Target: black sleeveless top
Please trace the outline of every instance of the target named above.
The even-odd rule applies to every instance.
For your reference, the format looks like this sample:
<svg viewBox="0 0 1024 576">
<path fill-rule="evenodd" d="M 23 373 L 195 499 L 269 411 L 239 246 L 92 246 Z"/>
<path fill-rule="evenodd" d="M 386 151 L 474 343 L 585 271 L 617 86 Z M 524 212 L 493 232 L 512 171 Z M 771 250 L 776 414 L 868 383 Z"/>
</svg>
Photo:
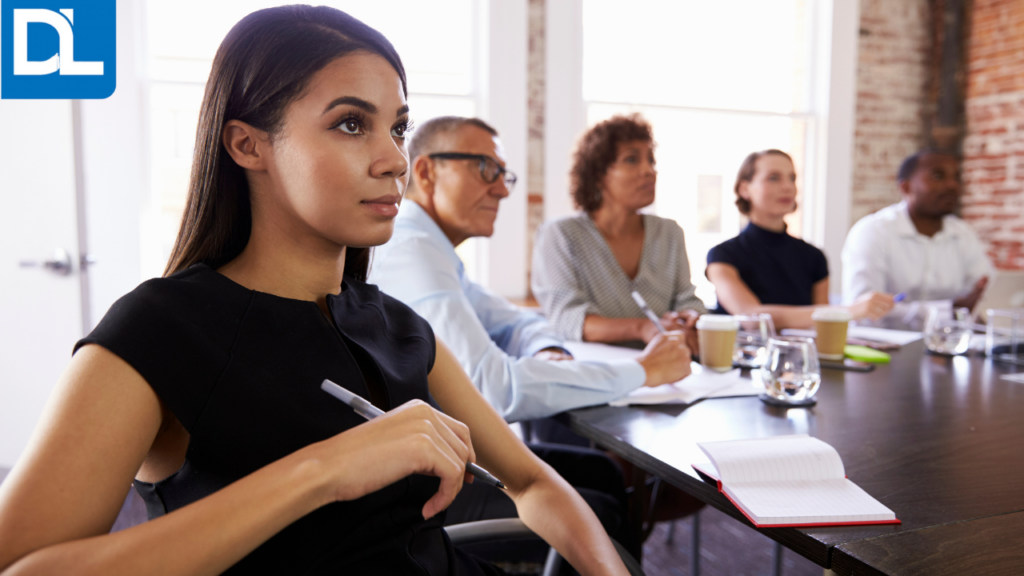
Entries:
<svg viewBox="0 0 1024 576">
<path fill-rule="evenodd" d="M 345 278 L 341 294 L 326 297 L 333 322 L 313 302 L 289 299 L 247 289 L 204 265 L 197 265 L 169 277 L 149 280 L 116 302 L 95 329 L 74 348 L 93 343 L 112 351 L 138 371 L 191 435 L 184 464 L 177 472 L 154 484 L 135 481 L 151 518 L 179 509 L 303 447 L 366 422 L 349 407 L 319 388 L 325 377 L 388 410 L 412 399 L 428 399 L 427 376 L 435 360 L 435 341 L 430 325 L 405 305 L 381 293 L 376 286 Z M 438 478 L 413 475 L 357 500 L 327 505 L 294 522 L 233 566 L 225 574 L 392 574 L 456 575 L 497 573 L 496 569 L 454 549 L 443 530 L 444 512 L 424 521 L 421 508 L 440 486 Z"/>
<path fill-rule="evenodd" d="M 813 285 L 829 276 L 827 258 L 820 249 L 785 232 L 774 232 L 749 223 L 739 235 L 712 248 L 707 255 L 707 264 L 718 262 L 728 264 L 736 268 L 741 279 L 758 298 L 762 304 L 770 304 L 804 306 L 813 304 Z M 714 313 L 730 314 L 719 304 Z"/>
</svg>

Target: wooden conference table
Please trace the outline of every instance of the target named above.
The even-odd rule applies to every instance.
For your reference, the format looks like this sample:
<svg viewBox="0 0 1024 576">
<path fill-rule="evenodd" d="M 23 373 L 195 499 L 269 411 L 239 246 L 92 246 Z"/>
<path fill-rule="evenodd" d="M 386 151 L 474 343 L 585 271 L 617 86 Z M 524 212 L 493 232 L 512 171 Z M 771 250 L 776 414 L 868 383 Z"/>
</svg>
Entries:
<svg viewBox="0 0 1024 576">
<path fill-rule="evenodd" d="M 998 378 L 1021 369 L 977 356 L 948 358 L 926 354 L 921 339 L 893 353 L 892 362 L 865 374 L 823 368 L 817 406 L 808 409 L 771 407 L 752 397 L 704 400 L 689 406 L 593 407 L 569 412 L 572 430 L 751 527 L 739 511 L 713 486 L 701 480 L 690 464 L 708 461 L 695 443 L 805 433 L 830 443 L 841 455 L 849 478 L 896 513 L 901 525 L 764 529 L 760 532 L 837 574 L 1024 574 L 1024 385 Z"/>
</svg>

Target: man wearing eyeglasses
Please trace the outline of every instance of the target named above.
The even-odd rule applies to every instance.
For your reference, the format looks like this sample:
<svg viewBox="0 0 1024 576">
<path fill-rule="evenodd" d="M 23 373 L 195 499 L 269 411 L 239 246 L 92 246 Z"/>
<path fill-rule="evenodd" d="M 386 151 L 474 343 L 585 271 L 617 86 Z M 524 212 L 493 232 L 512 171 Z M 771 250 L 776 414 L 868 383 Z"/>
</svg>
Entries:
<svg viewBox="0 0 1024 576">
<path fill-rule="evenodd" d="M 676 334 L 653 341 L 637 362 L 632 360 L 601 363 L 571 361 L 562 341 L 539 314 L 524 311 L 468 279 L 454 248 L 471 237 L 491 237 L 500 203 L 513 190 L 517 176 L 505 168 L 505 155 L 495 129 L 479 119 L 444 117 L 432 119 L 415 130 L 408 145 L 411 165 L 409 186 L 397 217 L 393 238 L 374 253 L 368 280 L 390 295 L 401 300 L 430 322 L 436 334 L 454 353 L 483 396 L 510 422 L 541 418 L 575 408 L 605 403 L 645 384 L 652 386 L 677 381 L 689 373 L 689 358 L 679 349 Z"/>
</svg>

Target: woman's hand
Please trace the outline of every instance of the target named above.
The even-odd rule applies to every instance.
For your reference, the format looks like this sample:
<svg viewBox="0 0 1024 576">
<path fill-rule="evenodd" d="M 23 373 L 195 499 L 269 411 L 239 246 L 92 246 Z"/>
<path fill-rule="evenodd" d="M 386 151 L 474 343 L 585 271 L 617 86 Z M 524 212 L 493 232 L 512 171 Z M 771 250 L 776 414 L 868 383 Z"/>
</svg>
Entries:
<svg viewBox="0 0 1024 576">
<path fill-rule="evenodd" d="M 895 305 L 893 295 L 879 292 L 872 291 L 863 295 L 852 305 L 848 307 L 853 320 L 864 319 L 877 320 L 883 317 L 891 311 Z"/>
<path fill-rule="evenodd" d="M 696 310 L 688 309 L 681 312 L 668 312 L 661 317 L 661 323 L 668 331 L 678 330 L 683 332 L 686 337 L 686 343 L 692 353 L 699 355 L 699 340 L 696 325 L 700 315 Z"/>
<path fill-rule="evenodd" d="M 681 332 L 676 332 L 656 336 L 647 346 L 638 360 L 645 370 L 647 377 L 644 386 L 653 387 L 681 380 L 690 374 L 691 351 L 686 344 L 686 336 Z"/>
<path fill-rule="evenodd" d="M 467 461 L 476 461 L 468 426 L 435 410 L 421 400 L 413 400 L 361 425 L 304 449 L 321 464 L 326 475 L 324 503 L 353 500 L 381 489 L 411 474 L 421 474 L 440 477 L 441 481 L 438 492 L 425 503 L 422 511 L 424 518 L 429 518 L 448 507 L 460 490 L 464 481 L 471 482 L 473 477 L 465 471 Z"/>
</svg>

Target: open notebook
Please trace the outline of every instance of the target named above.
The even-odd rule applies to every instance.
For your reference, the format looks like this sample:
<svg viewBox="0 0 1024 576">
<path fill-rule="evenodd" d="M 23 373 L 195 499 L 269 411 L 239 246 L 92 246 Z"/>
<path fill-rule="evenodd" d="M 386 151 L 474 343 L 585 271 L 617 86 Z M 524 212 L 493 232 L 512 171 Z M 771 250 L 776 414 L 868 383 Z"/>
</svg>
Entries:
<svg viewBox="0 0 1024 576">
<path fill-rule="evenodd" d="M 893 512 L 845 477 L 844 466 L 837 451 L 826 442 L 804 435 L 794 435 L 748 440 L 697 443 L 713 464 L 694 464 L 694 468 L 703 475 L 717 481 L 719 490 L 757 527 L 778 527 L 900 523 Z"/>
</svg>

